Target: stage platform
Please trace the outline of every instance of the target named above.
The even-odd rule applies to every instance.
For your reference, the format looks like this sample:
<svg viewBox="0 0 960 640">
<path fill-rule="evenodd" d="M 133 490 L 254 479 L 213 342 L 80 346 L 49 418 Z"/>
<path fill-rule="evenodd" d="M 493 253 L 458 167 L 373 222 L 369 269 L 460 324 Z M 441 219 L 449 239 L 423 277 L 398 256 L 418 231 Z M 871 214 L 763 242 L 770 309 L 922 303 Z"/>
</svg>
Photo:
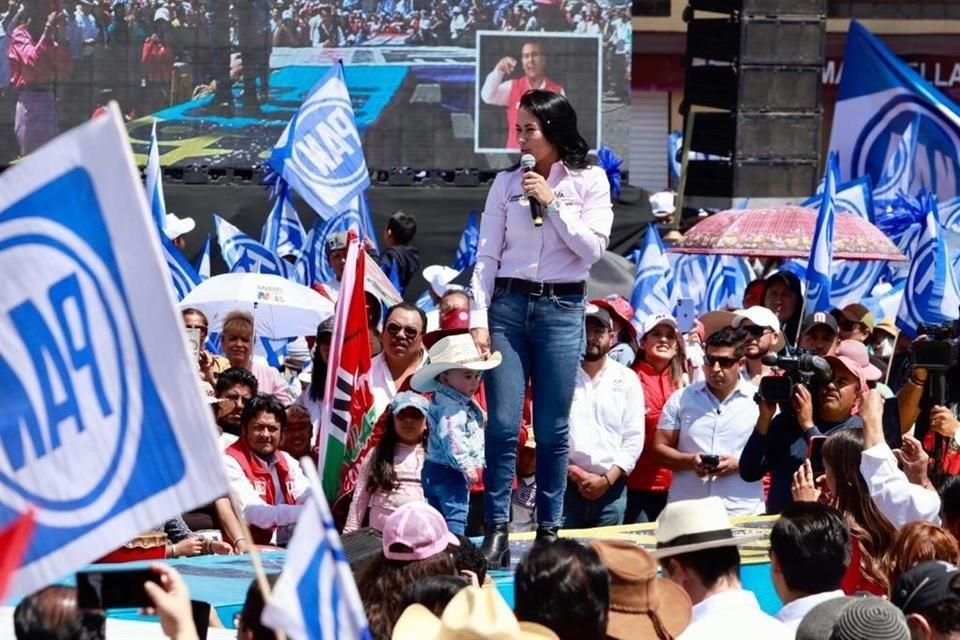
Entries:
<svg viewBox="0 0 960 640">
<path fill-rule="evenodd" d="M 249 557 L 244 556 L 201 556 L 187 559 L 173 560 L 169 563 L 180 571 L 188 585 L 193 599 L 209 602 L 216 610 L 220 619 L 226 627 L 232 627 L 234 618 L 240 611 L 254 573 Z M 776 613 L 781 605 L 771 582 L 768 553 L 769 545 L 768 534 L 776 518 L 772 517 L 734 519 L 736 534 L 741 535 L 763 533 L 764 537 L 741 547 L 742 567 L 742 579 L 745 587 L 755 593 L 763 610 L 771 614 Z M 652 524 L 576 530 L 565 530 L 560 533 L 564 537 L 571 537 L 585 543 L 596 539 L 620 539 L 630 541 L 650 550 L 655 548 Z M 513 573 L 517 564 L 533 543 L 534 534 L 511 534 L 511 569 L 489 573 L 495 584 L 510 606 L 514 601 L 514 588 Z M 260 553 L 266 573 L 279 573 L 282 569 L 286 552 L 282 550 L 265 550 Z M 109 612 L 110 617 L 127 620 L 144 620 L 135 610 L 118 610 Z M 144 566 L 150 563 L 130 563 L 122 565 L 91 565 L 91 570 L 106 570 Z M 73 584 L 71 575 L 63 584 Z"/>
</svg>

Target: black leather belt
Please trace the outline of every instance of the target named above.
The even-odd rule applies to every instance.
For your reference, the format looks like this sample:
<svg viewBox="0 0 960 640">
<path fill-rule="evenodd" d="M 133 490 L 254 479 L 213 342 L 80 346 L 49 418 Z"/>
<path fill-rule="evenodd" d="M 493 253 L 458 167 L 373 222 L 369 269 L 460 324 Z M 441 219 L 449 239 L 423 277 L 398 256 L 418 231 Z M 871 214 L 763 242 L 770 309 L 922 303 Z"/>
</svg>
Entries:
<svg viewBox="0 0 960 640">
<path fill-rule="evenodd" d="M 585 294 L 585 281 L 575 282 L 549 283 L 531 281 L 514 278 L 495 278 L 495 287 L 502 287 L 507 291 L 513 291 L 536 297 L 549 296 L 568 296 Z"/>
</svg>

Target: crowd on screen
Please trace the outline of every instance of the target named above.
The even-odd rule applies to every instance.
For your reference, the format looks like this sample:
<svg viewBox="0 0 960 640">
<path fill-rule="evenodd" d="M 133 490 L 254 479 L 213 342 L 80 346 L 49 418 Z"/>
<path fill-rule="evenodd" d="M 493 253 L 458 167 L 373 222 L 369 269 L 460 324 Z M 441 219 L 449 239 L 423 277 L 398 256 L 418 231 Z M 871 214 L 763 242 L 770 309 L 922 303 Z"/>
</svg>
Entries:
<svg viewBox="0 0 960 640">
<path fill-rule="evenodd" d="M 477 30 L 574 32 L 603 38 L 610 95 L 624 91 L 632 29 L 628 6 L 590 0 L 564 0 L 557 4 L 518 0 L 357 0 L 333 3 L 302 0 L 182 0 L 65 0 L 61 2 L 4 0 L 0 2 L 0 119 L 6 159 L 26 154 L 57 131 L 77 125 L 111 100 L 116 100 L 130 120 L 197 97 L 214 96 L 200 105 L 200 114 L 260 116 L 260 106 L 269 99 L 269 60 L 272 49 L 281 47 L 424 46 L 475 47 Z M 42 111 L 44 116 L 26 124 L 32 131 L 13 139 L 16 104 L 22 97 L 23 109 Z M 49 15 L 58 14 L 46 30 L 50 49 L 35 55 Z M 17 28 L 26 24 L 33 9 L 36 13 L 28 36 L 15 37 Z M 32 93 L 48 91 L 51 98 L 38 98 Z"/>
</svg>

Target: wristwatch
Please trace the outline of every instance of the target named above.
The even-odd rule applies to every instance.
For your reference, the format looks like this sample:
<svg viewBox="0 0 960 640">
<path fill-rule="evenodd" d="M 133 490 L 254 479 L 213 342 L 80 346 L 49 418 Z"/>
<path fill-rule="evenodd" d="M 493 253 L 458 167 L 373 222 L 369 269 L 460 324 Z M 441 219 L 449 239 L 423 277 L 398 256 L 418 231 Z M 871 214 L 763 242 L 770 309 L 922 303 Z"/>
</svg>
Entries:
<svg viewBox="0 0 960 640">
<path fill-rule="evenodd" d="M 560 209 L 560 204 L 559 197 L 555 197 L 553 201 L 546 206 L 546 214 L 550 215 L 559 213 Z"/>
</svg>

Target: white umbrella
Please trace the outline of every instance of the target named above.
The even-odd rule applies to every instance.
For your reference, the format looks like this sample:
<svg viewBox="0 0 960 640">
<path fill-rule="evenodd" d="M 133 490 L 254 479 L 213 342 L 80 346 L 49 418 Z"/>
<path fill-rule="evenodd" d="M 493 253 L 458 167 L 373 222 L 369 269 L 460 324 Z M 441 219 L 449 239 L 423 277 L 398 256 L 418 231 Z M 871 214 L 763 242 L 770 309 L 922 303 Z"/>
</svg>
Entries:
<svg viewBox="0 0 960 640">
<path fill-rule="evenodd" d="M 314 335 L 318 325 L 332 315 L 334 310 L 333 303 L 327 298 L 310 288 L 275 275 L 252 273 L 230 273 L 212 277 L 196 286 L 179 304 L 181 309 L 189 307 L 200 309 L 208 318 L 210 331 L 220 331 L 223 320 L 228 313 L 235 310 L 249 311 L 255 317 L 255 336 L 277 339 Z"/>
</svg>

